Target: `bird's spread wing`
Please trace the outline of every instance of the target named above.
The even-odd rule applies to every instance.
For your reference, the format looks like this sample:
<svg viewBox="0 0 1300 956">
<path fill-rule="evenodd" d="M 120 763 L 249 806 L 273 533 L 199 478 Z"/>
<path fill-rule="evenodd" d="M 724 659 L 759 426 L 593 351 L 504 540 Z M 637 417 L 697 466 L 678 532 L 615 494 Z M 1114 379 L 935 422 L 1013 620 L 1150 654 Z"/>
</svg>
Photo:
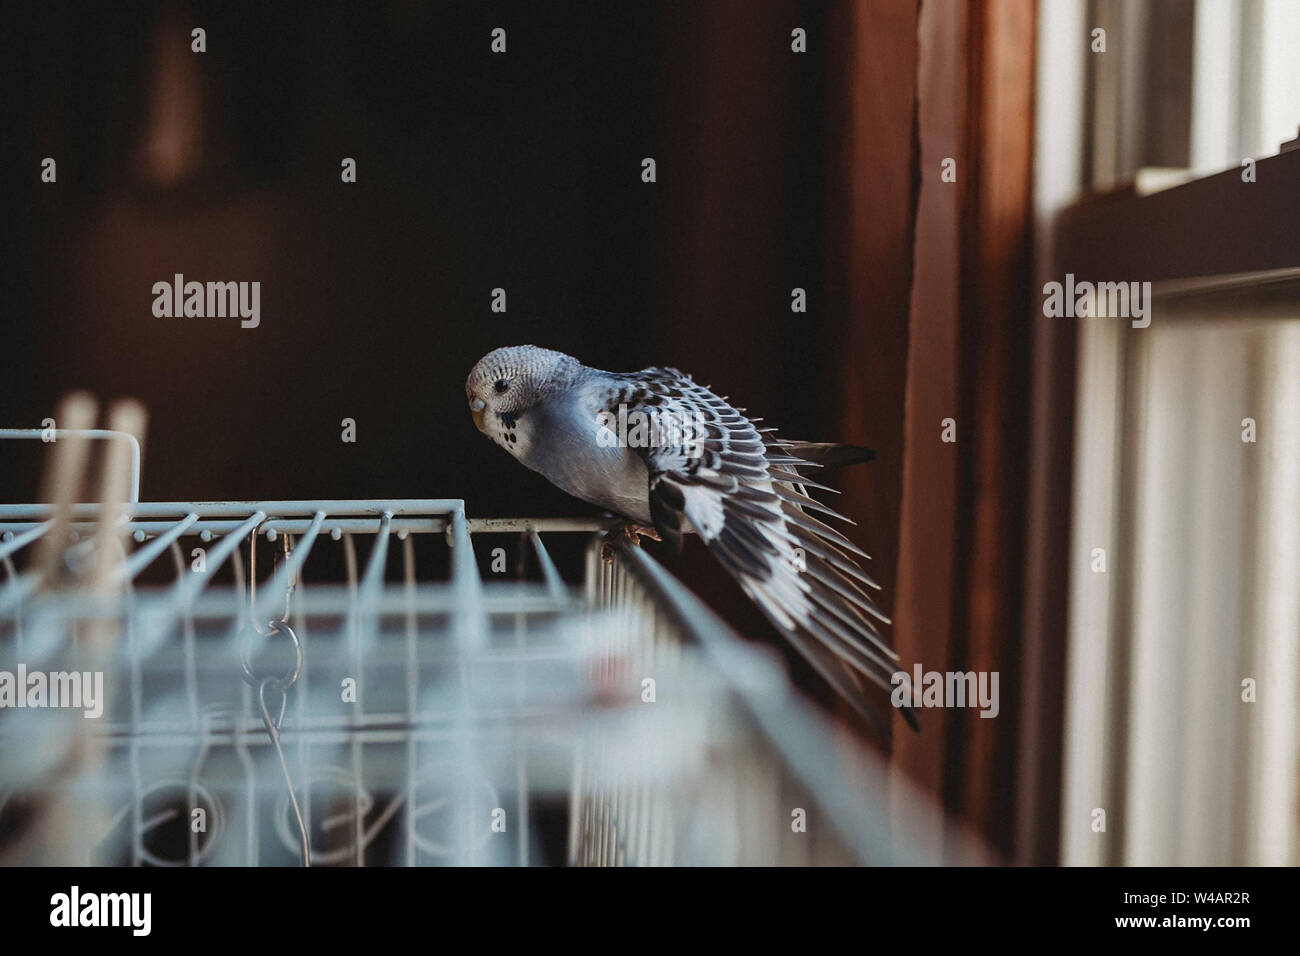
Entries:
<svg viewBox="0 0 1300 956">
<path fill-rule="evenodd" d="M 809 488 L 824 488 L 802 474 L 819 465 L 791 452 L 801 446 L 776 439 L 773 429 L 759 427 L 725 399 L 676 370 L 653 368 L 629 376 L 612 397 L 611 412 L 620 404 L 631 418 L 633 410 L 661 424 L 654 443 L 635 444 L 647 464 L 651 516 L 660 535 L 678 545 L 688 522 L 797 651 L 855 708 L 875 720 L 863 700 L 861 678 L 890 691 L 898 657 L 881 638 L 876 623 L 889 623 L 868 591 L 879 588 L 852 556 L 868 557 L 855 544 L 811 513 L 847 520 L 809 494 Z M 915 726 L 913 716 L 906 708 L 903 715 Z"/>
</svg>

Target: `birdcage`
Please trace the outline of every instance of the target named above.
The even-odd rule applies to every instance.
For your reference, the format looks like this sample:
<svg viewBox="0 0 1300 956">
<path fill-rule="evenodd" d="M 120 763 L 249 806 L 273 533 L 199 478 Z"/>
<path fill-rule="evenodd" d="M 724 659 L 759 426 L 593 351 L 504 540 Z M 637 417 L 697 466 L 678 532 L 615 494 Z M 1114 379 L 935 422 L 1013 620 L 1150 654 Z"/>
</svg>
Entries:
<svg viewBox="0 0 1300 956">
<path fill-rule="evenodd" d="M 13 691 L 0 708 L 0 862 L 184 865 L 602 865 L 896 863 L 924 859 L 924 845 L 891 829 L 890 781 L 880 762 L 796 694 L 776 657 L 738 636 L 643 550 L 592 520 L 475 519 L 458 499 L 210 502 L 139 501 L 139 445 L 129 434 L 107 430 L 0 431 L 0 438 L 45 438 L 55 457 L 49 503 L 0 506 L 0 675 Z M 83 444 L 107 438 L 101 501 L 72 504 L 69 475 L 85 464 Z M 545 542 L 584 536 L 583 561 L 564 578 Z M 527 576 L 494 573 L 494 562 L 511 552 Z"/>
</svg>

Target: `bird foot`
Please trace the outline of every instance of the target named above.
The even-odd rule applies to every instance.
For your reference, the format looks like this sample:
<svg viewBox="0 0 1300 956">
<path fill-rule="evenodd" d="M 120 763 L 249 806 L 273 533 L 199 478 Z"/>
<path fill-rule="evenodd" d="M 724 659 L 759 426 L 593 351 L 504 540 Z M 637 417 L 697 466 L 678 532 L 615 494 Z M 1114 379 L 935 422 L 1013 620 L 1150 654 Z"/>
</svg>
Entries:
<svg viewBox="0 0 1300 956">
<path fill-rule="evenodd" d="M 654 528 L 641 525 L 631 521 L 627 521 L 619 524 L 608 534 L 602 543 L 601 550 L 601 556 L 604 564 L 612 564 L 614 555 L 614 547 L 619 539 L 625 539 L 635 546 L 640 546 L 640 537 L 644 536 L 656 541 L 662 541 L 661 535 Z"/>
</svg>

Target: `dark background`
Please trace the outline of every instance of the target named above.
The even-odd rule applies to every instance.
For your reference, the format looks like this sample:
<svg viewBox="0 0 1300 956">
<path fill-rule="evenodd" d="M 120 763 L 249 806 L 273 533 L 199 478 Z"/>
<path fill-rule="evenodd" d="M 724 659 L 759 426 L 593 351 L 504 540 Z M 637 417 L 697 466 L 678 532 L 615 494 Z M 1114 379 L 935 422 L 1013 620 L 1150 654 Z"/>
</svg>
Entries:
<svg viewBox="0 0 1300 956">
<path fill-rule="evenodd" d="M 462 389 L 469 367 L 492 347 L 530 342 L 569 352 L 592 366 L 623 370 L 670 363 L 715 387 L 792 438 L 853 440 L 882 450 L 870 476 L 885 475 L 896 496 L 901 470 L 901 406 L 846 435 L 841 408 L 858 375 L 843 348 L 852 321 L 858 342 L 871 341 L 872 314 L 850 315 L 844 218 L 851 191 L 844 170 L 847 17 L 821 3 L 715 4 L 53 4 L 12 17 L 4 88 L 6 215 L 13 250 L 1 275 L 0 426 L 37 428 L 69 390 L 141 399 L 150 413 L 141 491 L 144 500 L 463 497 L 473 517 L 597 514 L 520 467 L 473 430 Z M 261 326 L 243 330 L 233 318 L 154 318 L 152 285 L 180 272 L 190 281 L 261 281 Z M 771 636 L 760 616 L 694 541 L 682 557 L 656 552 L 746 633 Z M 0 444 L 0 501 L 37 501 L 43 445 Z M 884 496 L 878 521 L 854 508 L 859 544 L 878 555 L 896 552 L 896 497 Z M 879 237 L 906 263 L 911 236 L 889 226 Z M 872 565 L 890 608 L 893 560 Z M 577 544 L 555 543 L 564 572 L 575 576 Z M 867 144 L 909 165 L 911 143 Z M 41 183 L 41 159 L 57 159 L 58 183 Z M 807 290 L 808 313 L 791 313 L 791 288 Z M 342 157 L 356 158 L 357 183 L 340 182 Z M 207 53 L 190 52 L 190 29 L 206 29 Z M 492 28 L 507 29 L 507 53 L 490 52 Z M 809 53 L 792 53 L 790 31 L 805 28 Z M 658 182 L 641 182 L 642 158 L 656 158 Z M 508 312 L 490 311 L 492 288 L 506 289 Z M 343 418 L 356 419 L 357 443 L 340 441 Z"/>
<path fill-rule="evenodd" d="M 721 8 L 684 4 L 641 9 L 605 4 L 321 5 L 75 5 L 16 26 L 24 50 L 3 91 L 13 197 L 6 218 L 21 254 L 6 268 L 0 418 L 9 427 L 36 427 L 69 389 L 141 399 L 151 412 L 143 484 L 146 499 L 464 496 L 473 515 L 569 514 L 589 511 L 518 467 L 472 429 L 462 390 L 467 371 L 497 345 L 533 343 L 570 352 L 588 364 L 619 370 L 671 363 L 714 385 L 795 437 L 836 438 L 834 378 L 824 374 L 839 306 L 828 293 L 826 56 L 791 54 L 787 20 L 818 36 L 820 4 L 774 5 L 761 16 L 774 30 L 766 47 L 743 39 L 749 17 L 736 17 L 733 59 L 718 83 L 696 82 Z M 152 284 L 179 272 L 194 280 L 261 280 L 261 326 L 243 330 L 233 318 L 154 318 Z M 187 141 L 192 165 L 179 177 L 151 157 L 149 142 Z M 4 469 L 3 498 L 30 500 L 38 490 L 31 464 Z M 186 118 L 159 133 L 150 110 L 170 85 Z M 808 315 L 790 313 L 793 286 L 808 289 Z M 189 52 L 191 26 L 206 28 L 208 53 Z M 508 29 L 508 53 L 488 51 L 494 26 Z M 58 160 L 58 184 L 39 182 L 45 155 Z M 641 159 L 656 158 L 659 182 L 641 183 Z M 339 181 L 344 156 L 357 159 L 358 183 Z M 508 312 L 490 311 L 492 288 L 506 289 Z M 344 417 L 357 420 L 357 443 L 339 440 Z"/>
<path fill-rule="evenodd" d="M 38 427 L 70 389 L 141 399 L 151 413 L 142 484 L 145 499 L 464 497 L 471 516 L 594 515 L 474 432 L 462 392 L 467 370 L 492 347 L 529 342 L 567 351 L 589 364 L 619 370 L 671 363 L 713 386 L 788 436 L 873 445 L 879 460 L 830 478 L 894 623 L 889 635 L 907 665 L 1002 673 L 1001 720 L 955 711 L 927 711 L 921 732 L 880 740 L 896 765 L 1010 859 L 1056 861 L 1069 545 L 1074 326 L 1038 327 L 1031 263 L 1035 0 L 711 0 L 691 3 L 51 4 L 6 10 L 0 109 L 0 197 L 8 246 L 0 268 L 0 426 Z M 235 319 L 154 318 L 152 285 L 179 272 L 196 281 L 261 281 L 262 326 L 245 331 Z M 746 636 L 776 641 L 762 618 L 696 540 L 679 557 L 647 545 Z M 40 442 L 0 443 L 0 502 L 39 496 Z M 547 542 L 572 580 L 580 542 Z M 795 679 L 829 705 L 825 689 L 793 658 Z M 43 157 L 58 160 L 58 184 L 39 182 Z M 358 183 L 340 182 L 342 158 L 357 159 Z M 508 53 L 491 53 L 491 29 L 507 29 Z M 793 287 L 807 290 L 807 314 L 789 311 Z M 492 288 L 507 290 L 508 313 L 490 312 Z M 658 183 L 641 183 L 642 158 L 656 158 Z M 190 52 L 192 27 L 207 30 L 207 53 Z M 958 420 L 958 443 L 940 441 L 941 420 Z M 357 420 L 357 444 L 340 441 L 342 418 Z M 807 30 L 808 52 L 790 51 L 793 28 Z M 956 159 L 956 183 L 938 178 L 944 159 Z"/>
</svg>

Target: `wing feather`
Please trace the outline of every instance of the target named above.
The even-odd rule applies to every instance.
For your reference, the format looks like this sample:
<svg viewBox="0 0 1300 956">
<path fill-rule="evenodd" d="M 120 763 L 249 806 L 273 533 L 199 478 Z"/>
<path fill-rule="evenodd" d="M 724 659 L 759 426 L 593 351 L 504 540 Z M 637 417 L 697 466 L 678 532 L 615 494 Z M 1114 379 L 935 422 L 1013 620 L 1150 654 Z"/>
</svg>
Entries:
<svg viewBox="0 0 1300 956">
<path fill-rule="evenodd" d="M 808 513 L 813 510 L 829 518 L 848 520 L 808 494 L 810 487 L 834 491 L 807 478 L 802 472 L 821 466 L 794 453 L 803 446 L 830 460 L 829 446 L 779 441 L 722 397 L 673 369 L 653 368 L 627 375 L 611 398 L 611 411 L 621 403 L 631 410 L 664 417 L 681 426 L 676 439 L 640 447 L 649 475 L 650 512 L 660 535 L 678 545 L 688 526 L 696 532 L 792 646 L 853 707 L 873 720 L 859 676 L 890 692 L 899 658 L 881 637 L 875 622 L 888 623 L 888 619 L 865 589 L 880 587 L 851 556 L 868 556 L 844 534 Z M 905 708 L 902 715 L 915 727 L 915 717 Z M 866 460 L 859 454 L 843 460 Z"/>
</svg>

